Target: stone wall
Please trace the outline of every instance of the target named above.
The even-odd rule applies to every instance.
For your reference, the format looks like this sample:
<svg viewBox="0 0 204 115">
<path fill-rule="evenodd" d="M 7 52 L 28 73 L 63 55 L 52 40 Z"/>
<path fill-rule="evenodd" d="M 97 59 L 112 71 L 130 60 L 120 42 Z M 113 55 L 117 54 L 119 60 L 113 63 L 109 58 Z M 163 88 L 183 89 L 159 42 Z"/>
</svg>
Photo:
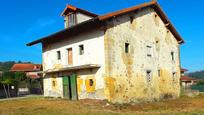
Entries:
<svg viewBox="0 0 204 115">
<path fill-rule="evenodd" d="M 145 101 L 149 101 L 158 100 L 162 98 L 175 98 L 179 96 L 180 90 L 179 80 L 180 78 L 179 45 L 177 41 L 170 31 L 165 27 L 165 25 L 157 14 L 154 10 L 150 8 L 146 8 L 137 12 L 133 12 L 125 15 L 116 17 L 107 21 L 107 26 L 112 27 L 106 30 L 104 39 L 105 41 L 105 73 L 104 77 L 105 81 L 105 94 L 107 99 L 112 102 L 124 103 Z M 129 53 L 125 53 L 125 43 L 129 43 Z M 151 79 L 147 79 L 147 72 L 151 70 Z M 174 61 L 172 61 L 171 52 L 174 52 Z M 151 51 L 151 56 L 146 56 L 150 53 Z"/>
</svg>

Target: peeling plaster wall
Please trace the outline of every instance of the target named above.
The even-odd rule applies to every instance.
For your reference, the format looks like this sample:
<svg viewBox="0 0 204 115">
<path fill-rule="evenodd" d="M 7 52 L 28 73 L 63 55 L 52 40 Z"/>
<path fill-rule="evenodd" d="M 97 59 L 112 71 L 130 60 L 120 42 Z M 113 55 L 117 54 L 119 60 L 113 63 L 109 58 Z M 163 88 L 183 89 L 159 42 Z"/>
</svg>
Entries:
<svg viewBox="0 0 204 115">
<path fill-rule="evenodd" d="M 107 99 L 112 102 L 124 103 L 133 102 L 148 101 L 152 101 L 157 100 L 163 98 L 175 98 L 179 96 L 180 90 L 179 80 L 180 78 L 179 46 L 177 41 L 169 30 L 165 26 L 165 25 L 160 18 L 153 9 L 147 8 L 137 12 L 133 12 L 122 16 L 116 17 L 107 21 L 107 25 L 112 28 L 106 30 L 104 39 L 105 43 L 105 73 L 104 77 L 105 83 L 105 94 Z M 152 78 L 150 82 L 147 81 L 146 74 L 147 69 L 152 71 Z M 152 57 L 147 57 L 147 46 L 152 46 Z M 125 53 L 125 43 L 130 43 L 130 53 Z M 175 52 L 175 61 L 172 61 L 171 56 L 171 51 Z M 134 17 L 134 21 L 130 22 L 130 16 Z M 176 76 L 173 80 L 173 72 L 176 72 Z"/>
<path fill-rule="evenodd" d="M 94 30 L 96 31 L 90 31 L 90 32 L 77 35 L 71 38 L 67 38 L 61 41 L 53 43 L 51 43 L 47 45 L 43 49 L 43 70 L 45 71 L 51 69 L 55 69 L 73 66 L 76 66 L 88 64 L 95 64 L 104 65 L 104 32 L 99 30 Z M 67 49 L 70 49 L 68 48 L 72 48 L 73 56 L 73 65 L 68 65 L 68 53 Z M 84 54 L 82 55 L 79 54 L 79 47 L 80 45 L 84 45 Z M 57 58 L 57 51 L 60 51 L 61 53 L 61 58 L 59 61 Z"/>
<path fill-rule="evenodd" d="M 76 72 L 77 76 L 77 81 L 78 93 L 79 99 L 87 98 L 102 99 L 104 98 L 103 94 L 100 92 L 103 91 L 104 85 L 103 73 L 105 72 L 104 68 L 105 64 L 104 43 L 104 31 L 94 29 L 96 30 L 92 31 L 91 31 L 77 35 L 72 38 L 67 38 L 61 41 L 51 43 L 44 45 L 43 50 L 43 69 L 44 71 L 49 70 L 53 70 L 51 69 L 57 70 L 61 68 L 91 64 L 97 64 L 101 66 L 100 68 L 96 69 L 89 69 L 77 71 L 69 72 L 71 73 Z M 53 74 L 49 74 L 51 75 L 45 75 L 44 84 L 45 89 L 44 87 L 45 96 L 51 96 L 58 97 L 58 96 L 62 97 L 63 95 L 63 87 L 59 86 L 58 90 L 59 94 L 57 93 L 51 93 L 56 91 L 52 88 L 51 81 L 53 78 Z M 85 81 L 90 78 L 94 78 L 96 80 L 95 87 L 95 91 L 93 92 L 87 92 L 85 85 Z M 73 65 L 68 65 L 68 53 L 67 48 L 72 48 L 73 54 Z M 83 55 L 79 55 L 79 45 L 84 45 L 84 53 Z M 57 51 L 61 51 L 61 58 L 59 61 L 57 58 Z M 61 81 L 58 80 L 57 83 L 62 85 L 62 80 L 60 77 Z M 58 77 L 60 76 L 56 76 L 54 77 Z"/>
<path fill-rule="evenodd" d="M 103 69 L 94 69 L 90 70 L 81 70 L 77 72 L 77 76 L 78 78 L 77 77 L 78 82 L 77 83 L 78 93 L 79 99 L 83 99 L 87 98 L 94 99 L 105 99 L 104 90 L 104 84 L 103 73 Z M 87 83 L 89 79 L 93 79 L 94 81 L 94 85 L 95 85 L 91 90 L 88 88 L 92 88 L 89 85 L 89 83 Z"/>
<path fill-rule="evenodd" d="M 49 77 L 47 77 L 43 79 L 44 87 L 44 96 L 49 97 L 63 97 L 63 88 L 62 77 L 58 77 L 56 76 L 58 75 L 54 74 Z M 55 82 L 55 86 L 53 86 L 53 82 Z"/>
</svg>

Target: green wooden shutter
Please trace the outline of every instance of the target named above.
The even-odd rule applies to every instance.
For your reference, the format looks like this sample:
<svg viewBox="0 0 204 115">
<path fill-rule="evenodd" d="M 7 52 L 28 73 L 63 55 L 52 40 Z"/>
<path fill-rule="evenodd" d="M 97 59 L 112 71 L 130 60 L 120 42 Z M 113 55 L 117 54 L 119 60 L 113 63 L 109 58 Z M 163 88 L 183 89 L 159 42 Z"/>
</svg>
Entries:
<svg viewBox="0 0 204 115">
<path fill-rule="evenodd" d="M 77 92 L 77 85 L 76 74 L 72 74 L 70 77 L 71 83 L 71 88 L 72 100 L 77 100 L 78 99 Z"/>
<path fill-rule="evenodd" d="M 64 77 L 63 78 L 63 92 L 64 98 L 70 99 L 69 92 L 69 84 L 68 77 L 66 76 Z"/>
</svg>

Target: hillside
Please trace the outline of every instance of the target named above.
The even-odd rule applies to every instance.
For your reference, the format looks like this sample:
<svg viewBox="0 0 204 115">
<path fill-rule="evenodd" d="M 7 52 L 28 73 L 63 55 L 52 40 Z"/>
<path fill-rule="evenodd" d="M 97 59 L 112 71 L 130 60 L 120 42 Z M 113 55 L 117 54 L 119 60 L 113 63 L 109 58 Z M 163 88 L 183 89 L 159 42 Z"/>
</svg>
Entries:
<svg viewBox="0 0 204 115">
<path fill-rule="evenodd" d="M 198 79 L 204 79 L 204 70 L 202 70 L 200 71 L 192 72 L 187 74 L 188 76 Z"/>
</svg>

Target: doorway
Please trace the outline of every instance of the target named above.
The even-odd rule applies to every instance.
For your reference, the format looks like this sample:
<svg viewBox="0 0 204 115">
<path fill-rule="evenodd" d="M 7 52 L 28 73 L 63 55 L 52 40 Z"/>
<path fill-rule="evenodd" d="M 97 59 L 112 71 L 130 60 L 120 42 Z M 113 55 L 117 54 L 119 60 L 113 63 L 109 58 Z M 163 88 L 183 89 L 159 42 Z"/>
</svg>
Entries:
<svg viewBox="0 0 204 115">
<path fill-rule="evenodd" d="M 71 100 L 77 100 L 78 99 L 77 90 L 77 81 L 76 76 L 77 75 L 73 74 L 69 76 L 64 76 L 63 79 L 63 92 L 64 98 Z"/>
<path fill-rule="evenodd" d="M 73 55 L 72 48 L 69 48 L 68 51 L 68 65 L 72 65 L 73 63 Z"/>
</svg>

